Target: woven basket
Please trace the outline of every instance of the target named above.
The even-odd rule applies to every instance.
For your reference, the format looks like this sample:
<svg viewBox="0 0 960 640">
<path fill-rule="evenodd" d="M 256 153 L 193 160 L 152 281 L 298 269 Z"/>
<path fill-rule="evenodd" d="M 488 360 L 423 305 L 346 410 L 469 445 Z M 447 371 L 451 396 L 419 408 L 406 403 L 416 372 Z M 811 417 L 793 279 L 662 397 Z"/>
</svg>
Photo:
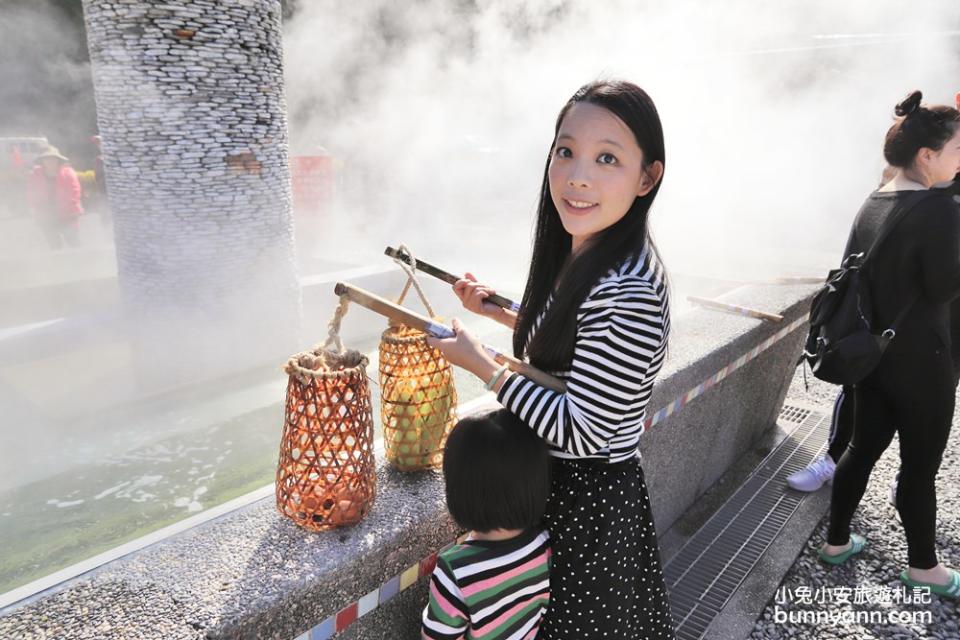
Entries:
<svg viewBox="0 0 960 640">
<path fill-rule="evenodd" d="M 386 457 L 398 470 L 413 471 L 441 466 L 446 439 L 456 420 L 457 397 L 451 366 L 438 350 L 427 346 L 425 333 L 405 326 L 391 326 L 382 334 L 379 351 L 379 381 L 381 393 L 381 419 Z"/>
<path fill-rule="evenodd" d="M 368 359 L 357 351 L 349 350 L 338 353 L 319 348 L 291 356 L 284 369 L 289 376 L 286 398 L 285 421 L 276 479 L 277 510 L 301 526 L 318 532 L 358 522 L 368 513 L 375 496 L 376 471 L 373 450 L 373 421 L 369 382 L 366 372 Z"/>
</svg>

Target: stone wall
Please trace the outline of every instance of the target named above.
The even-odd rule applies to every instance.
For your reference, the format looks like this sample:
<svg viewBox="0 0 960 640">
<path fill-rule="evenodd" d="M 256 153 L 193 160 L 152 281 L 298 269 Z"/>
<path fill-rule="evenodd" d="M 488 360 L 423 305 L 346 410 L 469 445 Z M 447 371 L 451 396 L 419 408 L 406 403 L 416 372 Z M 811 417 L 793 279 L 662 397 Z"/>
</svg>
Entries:
<svg viewBox="0 0 960 640">
<path fill-rule="evenodd" d="M 171 0 L 159 3 L 134 0 L 83 0 L 111 210 L 115 218 L 115 241 L 121 290 L 143 379 L 158 386 L 218 375 L 263 362 L 281 362 L 297 344 L 301 299 L 296 279 L 281 36 L 281 9 L 279 0 Z"/>
</svg>

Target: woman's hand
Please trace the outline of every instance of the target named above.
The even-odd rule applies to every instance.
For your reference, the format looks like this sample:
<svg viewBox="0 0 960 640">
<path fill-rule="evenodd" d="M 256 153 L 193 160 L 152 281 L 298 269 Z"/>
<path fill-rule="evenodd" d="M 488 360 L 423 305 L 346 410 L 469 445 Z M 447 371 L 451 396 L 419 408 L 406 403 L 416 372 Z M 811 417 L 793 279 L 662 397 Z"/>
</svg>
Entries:
<svg viewBox="0 0 960 640">
<path fill-rule="evenodd" d="M 468 271 L 464 277 L 456 281 L 453 286 L 453 290 L 465 308 L 474 313 L 494 320 L 511 328 L 515 327 L 516 314 L 499 306 L 485 301 L 489 296 L 496 293 L 494 289 L 477 281 L 476 277 Z"/>
<path fill-rule="evenodd" d="M 455 365 L 473 373 L 485 382 L 489 379 L 499 366 L 495 360 L 486 352 L 479 340 L 464 327 L 458 318 L 452 318 L 452 328 L 456 335 L 450 338 L 438 338 L 427 335 L 426 342 L 430 347 L 439 349 L 446 360 Z"/>
<path fill-rule="evenodd" d="M 468 272 L 453 285 L 453 290 L 465 308 L 470 311 L 486 317 L 493 317 L 501 308 L 484 300 L 496 291 L 488 286 L 478 282 L 473 273 Z"/>
</svg>

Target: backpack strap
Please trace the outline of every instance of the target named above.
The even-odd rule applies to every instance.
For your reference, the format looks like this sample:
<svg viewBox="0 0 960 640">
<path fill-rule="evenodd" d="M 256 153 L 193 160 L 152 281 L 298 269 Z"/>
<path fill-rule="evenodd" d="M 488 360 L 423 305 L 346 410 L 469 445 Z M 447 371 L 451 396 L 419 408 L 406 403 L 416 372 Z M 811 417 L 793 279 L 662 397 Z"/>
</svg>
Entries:
<svg viewBox="0 0 960 640">
<path fill-rule="evenodd" d="M 918 190 L 908 195 L 899 202 L 893 211 L 886 219 L 882 225 L 877 236 L 869 249 L 864 256 L 860 263 L 861 270 L 874 255 L 877 249 L 890 234 L 894 228 L 906 215 L 911 210 L 922 201 L 936 194 L 930 190 Z"/>
<path fill-rule="evenodd" d="M 892 340 L 895 336 L 898 327 L 921 296 L 919 292 L 913 296 L 910 302 L 904 306 L 890 327 L 882 332 L 882 335 Z"/>
<path fill-rule="evenodd" d="M 919 203 L 937 193 L 930 190 L 918 190 L 905 197 L 883 223 L 877 237 L 860 263 L 861 271 L 875 253 L 877 248 L 890 234 L 895 226 Z M 895 338 L 896 330 L 921 296 L 919 290 L 907 304 L 903 307 L 890 327 L 883 331 L 882 335 L 890 339 Z"/>
</svg>

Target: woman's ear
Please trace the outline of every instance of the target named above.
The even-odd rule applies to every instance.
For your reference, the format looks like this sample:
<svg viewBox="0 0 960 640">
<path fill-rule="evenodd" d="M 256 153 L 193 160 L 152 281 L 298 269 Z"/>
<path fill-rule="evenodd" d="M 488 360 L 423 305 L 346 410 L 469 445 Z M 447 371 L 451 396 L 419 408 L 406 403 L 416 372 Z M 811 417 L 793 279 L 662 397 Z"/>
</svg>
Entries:
<svg viewBox="0 0 960 640">
<path fill-rule="evenodd" d="M 637 197 L 642 197 L 648 194 L 659 182 L 662 177 L 664 169 L 663 163 L 659 161 L 654 161 L 642 171 L 642 173 L 637 193 Z"/>
</svg>

